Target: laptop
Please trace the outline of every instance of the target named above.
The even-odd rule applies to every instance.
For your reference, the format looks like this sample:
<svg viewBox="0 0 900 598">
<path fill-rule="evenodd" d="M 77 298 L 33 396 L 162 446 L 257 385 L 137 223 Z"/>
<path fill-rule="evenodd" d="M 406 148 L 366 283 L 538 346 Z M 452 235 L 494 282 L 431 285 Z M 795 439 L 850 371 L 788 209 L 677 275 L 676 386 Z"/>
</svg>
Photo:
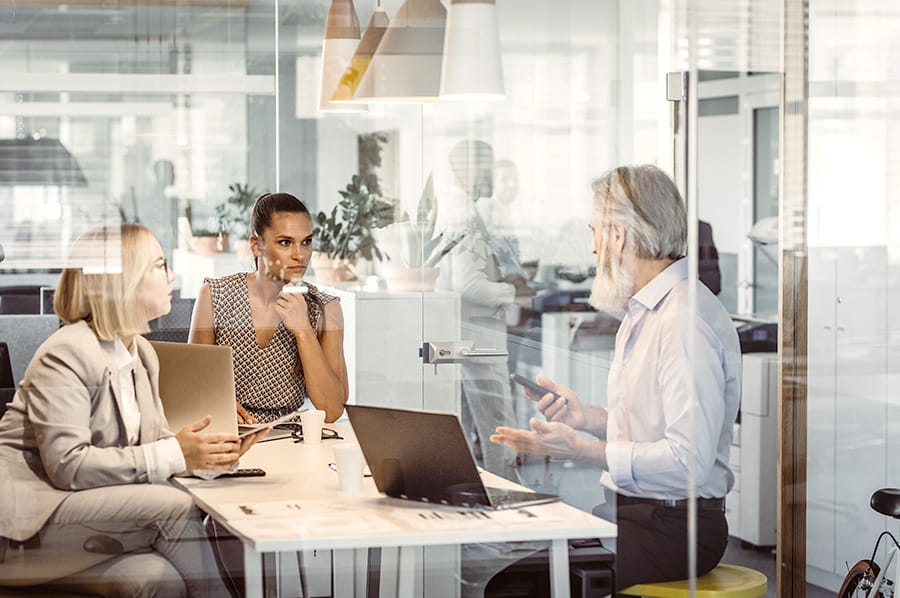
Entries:
<svg viewBox="0 0 900 598">
<path fill-rule="evenodd" d="M 237 434 L 238 430 L 237 421 L 232 349 L 227 346 L 150 341 L 159 358 L 159 393 L 170 429 L 175 432 L 207 415 L 212 415 L 212 421 L 202 432 Z"/>
<path fill-rule="evenodd" d="M 379 491 L 391 497 L 439 504 L 494 509 L 516 508 L 551 502 L 561 499 L 558 495 L 487 487 L 483 483 L 456 414 L 354 405 L 346 405 L 346 409 L 356 437 L 373 476 L 374 481 Z"/>
</svg>

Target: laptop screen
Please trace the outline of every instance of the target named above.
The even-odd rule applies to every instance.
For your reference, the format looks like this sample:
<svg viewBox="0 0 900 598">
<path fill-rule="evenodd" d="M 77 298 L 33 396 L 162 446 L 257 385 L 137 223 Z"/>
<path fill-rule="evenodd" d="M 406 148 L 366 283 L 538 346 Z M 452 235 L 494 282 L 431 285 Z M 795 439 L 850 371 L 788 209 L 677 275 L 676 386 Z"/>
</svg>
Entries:
<svg viewBox="0 0 900 598">
<path fill-rule="evenodd" d="M 463 506 L 491 505 L 457 417 L 453 414 L 353 405 L 347 405 L 347 410 L 354 432 L 371 471 L 378 490 L 392 497 Z"/>
</svg>

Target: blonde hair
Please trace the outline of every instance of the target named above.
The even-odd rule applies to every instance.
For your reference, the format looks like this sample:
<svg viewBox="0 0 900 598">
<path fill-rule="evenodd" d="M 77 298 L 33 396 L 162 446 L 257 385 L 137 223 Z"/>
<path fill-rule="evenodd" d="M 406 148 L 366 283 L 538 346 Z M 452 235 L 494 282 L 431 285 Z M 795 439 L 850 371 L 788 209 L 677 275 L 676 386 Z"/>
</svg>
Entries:
<svg viewBox="0 0 900 598">
<path fill-rule="evenodd" d="M 73 244 L 67 265 L 63 271 L 54 298 L 54 311 L 66 324 L 86 320 L 101 340 L 111 340 L 145 333 L 149 330 L 147 313 L 138 297 L 137 288 L 144 274 L 147 262 L 153 258 L 152 251 L 155 238 L 148 228 L 134 224 L 108 224 L 94 227 L 83 233 Z"/>
</svg>

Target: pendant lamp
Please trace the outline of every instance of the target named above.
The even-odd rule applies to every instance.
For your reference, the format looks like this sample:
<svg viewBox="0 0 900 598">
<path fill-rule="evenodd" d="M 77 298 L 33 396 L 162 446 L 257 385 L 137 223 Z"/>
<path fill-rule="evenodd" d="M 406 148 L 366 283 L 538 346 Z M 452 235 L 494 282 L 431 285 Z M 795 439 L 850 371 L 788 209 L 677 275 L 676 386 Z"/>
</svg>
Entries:
<svg viewBox="0 0 900 598">
<path fill-rule="evenodd" d="M 354 96 L 357 101 L 374 102 L 424 102 L 438 100 L 445 24 L 446 20 L 446 10 L 440 0 L 406 0 L 401 6 L 388 27 Z"/>
<path fill-rule="evenodd" d="M 352 0 L 333 0 L 326 21 L 322 55 L 322 69 L 319 110 L 348 112 L 355 111 L 364 111 L 368 108 L 363 104 L 332 104 L 330 100 L 345 68 L 352 56 L 359 42 L 360 37 L 359 20 Z"/>
<path fill-rule="evenodd" d="M 497 101 L 505 98 L 496 7 L 494 0 L 451 0 L 444 43 L 440 95 L 441 100 Z"/>
<path fill-rule="evenodd" d="M 367 70 L 375 52 L 383 37 L 389 25 L 390 21 L 386 12 L 381 6 L 379 2 L 349 63 L 346 67 L 331 98 L 331 102 L 336 103 L 352 102 L 355 94 Z"/>
</svg>

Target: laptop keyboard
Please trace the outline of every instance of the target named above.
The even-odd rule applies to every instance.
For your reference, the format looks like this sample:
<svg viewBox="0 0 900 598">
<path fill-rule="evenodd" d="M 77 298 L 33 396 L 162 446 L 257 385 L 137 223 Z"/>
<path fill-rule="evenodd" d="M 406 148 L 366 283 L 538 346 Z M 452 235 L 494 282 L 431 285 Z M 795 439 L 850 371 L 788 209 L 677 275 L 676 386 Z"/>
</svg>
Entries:
<svg viewBox="0 0 900 598">
<path fill-rule="evenodd" d="M 513 508 L 521 506 L 540 504 L 554 502 L 561 498 L 557 495 L 506 489 L 491 487 L 485 487 L 492 505 L 495 508 Z"/>
</svg>

